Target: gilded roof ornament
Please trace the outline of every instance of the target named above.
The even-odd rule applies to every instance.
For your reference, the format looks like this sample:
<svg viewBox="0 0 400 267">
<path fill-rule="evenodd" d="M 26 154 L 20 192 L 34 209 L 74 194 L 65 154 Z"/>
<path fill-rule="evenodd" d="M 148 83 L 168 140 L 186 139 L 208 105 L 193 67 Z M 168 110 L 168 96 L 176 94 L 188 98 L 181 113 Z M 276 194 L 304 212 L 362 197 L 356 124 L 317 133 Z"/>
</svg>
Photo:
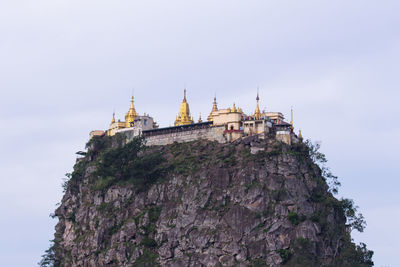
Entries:
<svg viewBox="0 0 400 267">
<path fill-rule="evenodd" d="M 293 114 L 293 108 L 291 108 L 291 120 L 290 123 L 292 132 L 294 129 Z"/>
<path fill-rule="evenodd" d="M 134 105 L 134 97 L 132 94 L 131 100 L 131 104 L 128 112 L 125 116 L 126 127 L 133 127 L 133 125 L 135 117 L 139 116 L 139 115 L 136 111 Z"/>
<path fill-rule="evenodd" d="M 261 116 L 261 114 L 259 106 L 259 98 L 260 100 L 259 95 L 259 94 L 257 91 L 257 95 L 256 99 L 257 103 L 256 109 L 254 115 L 256 119 L 259 119 Z"/>
<path fill-rule="evenodd" d="M 115 110 L 113 113 L 112 122 L 110 123 L 115 123 Z"/>
<path fill-rule="evenodd" d="M 212 110 L 207 118 L 208 121 L 212 121 L 213 120 L 212 115 L 213 112 L 218 111 L 218 109 L 216 99 L 216 95 L 214 98 Z"/>
<path fill-rule="evenodd" d="M 189 104 L 187 103 L 186 94 L 186 87 L 184 90 L 184 97 L 180 107 L 180 111 L 174 124 L 176 126 L 182 125 L 193 124 L 193 119 L 190 114 Z"/>
<path fill-rule="evenodd" d="M 237 112 L 237 109 L 234 102 L 233 105 L 231 112 Z"/>
</svg>

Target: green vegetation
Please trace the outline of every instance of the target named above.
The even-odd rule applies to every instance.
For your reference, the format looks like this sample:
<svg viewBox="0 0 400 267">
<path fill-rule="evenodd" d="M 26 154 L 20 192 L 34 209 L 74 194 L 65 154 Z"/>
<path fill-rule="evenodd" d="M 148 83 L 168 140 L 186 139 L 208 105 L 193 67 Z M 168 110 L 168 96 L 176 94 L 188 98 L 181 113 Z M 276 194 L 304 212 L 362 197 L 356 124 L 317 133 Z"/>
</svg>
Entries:
<svg viewBox="0 0 400 267">
<path fill-rule="evenodd" d="M 310 218 L 310 219 L 312 222 L 321 223 L 322 216 L 321 218 L 322 212 L 320 211 L 316 211 L 318 212 L 313 213 Z"/>
<path fill-rule="evenodd" d="M 255 187 L 259 186 L 259 182 L 257 181 L 253 181 L 250 183 L 245 185 L 245 192 L 246 194 L 250 191 L 249 190 Z"/>
<path fill-rule="evenodd" d="M 71 193 L 77 193 L 79 190 L 79 185 L 80 183 L 83 179 L 87 165 L 87 161 L 84 157 L 84 159 L 78 162 L 74 165 L 74 169 L 72 173 L 69 173 L 65 174 L 65 179 L 64 177 L 62 186 L 64 194 L 67 190 L 67 189 L 71 191 Z"/>
<path fill-rule="evenodd" d="M 319 179 L 317 179 L 318 185 L 313 191 L 310 198 L 310 201 L 318 203 L 323 202 L 329 206 L 334 208 L 346 217 L 347 221 L 351 228 L 361 232 L 365 229 L 366 223 L 362 214 L 357 212 L 358 207 L 354 205 L 354 201 L 350 199 L 342 199 L 339 201 L 331 195 L 325 193 L 325 184 Z M 340 183 L 337 176 L 333 175 L 330 170 L 326 165 L 327 161 L 326 156 L 320 151 L 320 143 L 313 143 L 309 140 L 307 140 L 303 143 L 295 144 L 291 146 L 291 153 L 299 156 L 299 158 L 308 158 L 312 161 L 308 165 L 317 164 L 321 171 L 321 175 L 326 183 L 328 184 L 329 189 L 328 191 L 333 194 L 337 194 L 340 186 Z M 315 214 L 312 219 L 320 221 L 321 215 L 320 213 L 317 219 L 317 214 Z"/>
<path fill-rule="evenodd" d="M 56 257 L 56 252 L 60 250 L 61 247 L 59 241 L 61 238 L 61 234 L 56 232 L 55 234 L 55 238 L 52 240 L 50 240 L 50 245 L 49 249 L 46 250 L 44 256 L 43 254 L 41 260 L 38 264 L 39 266 L 44 267 L 51 267 L 60 266 L 60 261 L 61 259 Z M 65 257 L 63 261 L 67 266 L 71 261 L 71 256 L 70 254 L 67 250 L 65 253 Z"/>
<path fill-rule="evenodd" d="M 350 266 L 365 267 L 369 267 L 374 265 L 372 258 L 374 253 L 366 248 L 366 246 L 363 242 L 357 245 L 347 240 L 346 245 L 341 249 L 339 258 L 335 259 L 335 267 Z"/>
<path fill-rule="evenodd" d="M 141 243 L 141 245 L 142 245 L 147 248 L 155 248 L 159 245 L 157 243 L 154 239 L 147 237 L 149 236 L 145 236 Z"/>
<path fill-rule="evenodd" d="M 92 158 L 96 158 L 100 154 L 109 149 L 117 147 L 121 147 L 125 144 L 125 140 L 124 136 L 120 134 L 116 134 L 116 135 L 111 137 L 109 136 L 94 136 L 86 145 L 86 149 L 88 149 L 88 152 L 86 153 L 86 157 Z"/>
<path fill-rule="evenodd" d="M 366 225 L 366 223 L 362 214 L 357 212 L 358 207 L 354 205 L 354 201 L 350 199 L 341 199 L 340 203 L 341 205 L 342 212 L 343 212 L 347 219 L 348 224 L 350 225 L 351 229 L 354 229 L 362 233 Z"/>
<path fill-rule="evenodd" d="M 328 184 L 329 188 L 329 191 L 334 194 L 337 194 L 340 186 L 341 185 L 339 181 L 337 176 L 333 175 L 329 167 L 326 166 L 327 160 L 325 155 L 319 151 L 320 147 L 320 143 L 317 143 L 319 142 L 313 144 L 310 140 L 306 140 L 304 144 L 307 148 L 308 152 L 308 155 L 314 163 L 319 165 L 321 172 L 322 176 Z"/>
<path fill-rule="evenodd" d="M 115 184 L 122 184 L 126 183 L 134 185 L 137 191 L 142 191 L 165 176 L 167 171 L 163 163 L 164 161 L 162 157 L 159 153 L 146 151 L 143 138 L 137 137 L 127 144 L 121 147 L 111 148 L 102 153 L 98 154 L 97 167 L 96 171 L 94 174 L 94 181 L 93 190 L 104 192 L 111 186 Z"/>
<path fill-rule="evenodd" d="M 292 253 L 289 251 L 291 250 L 285 249 L 278 249 L 277 251 L 279 254 L 282 260 L 282 264 L 284 264 L 289 261 L 290 257 L 291 259 Z"/>
<path fill-rule="evenodd" d="M 104 213 L 108 211 L 112 210 L 112 204 L 110 203 L 102 202 L 98 207 L 97 205 L 97 210 L 102 213 Z"/>
<path fill-rule="evenodd" d="M 284 197 L 286 193 L 286 190 L 283 185 L 280 189 L 276 190 L 271 190 L 271 194 L 273 199 L 278 202 L 282 200 Z"/>
<path fill-rule="evenodd" d="M 55 266 L 56 259 L 55 252 L 55 245 L 54 240 L 50 240 L 51 244 L 49 248 L 49 249 L 46 250 L 44 255 L 42 255 L 42 258 L 38 265 L 44 267 L 51 267 Z"/>
<path fill-rule="evenodd" d="M 209 159 L 204 157 L 204 155 L 199 154 L 195 155 L 194 151 L 198 149 L 195 148 L 195 142 L 188 143 L 175 143 L 167 147 L 166 153 L 170 154 L 172 160 L 170 163 L 171 167 L 171 171 L 182 175 L 186 175 L 194 174 L 198 169 L 200 165 L 209 160 Z M 192 149 L 191 150 L 190 145 L 193 145 Z"/>
<path fill-rule="evenodd" d="M 291 250 L 291 252 L 284 252 L 283 255 L 284 256 L 286 261 L 284 261 L 285 266 L 320 266 L 319 261 L 313 254 L 314 249 L 313 248 L 313 243 L 307 239 L 303 238 L 298 238 L 295 242 Z M 283 261 L 284 259 L 281 253 L 280 254 Z"/>
<path fill-rule="evenodd" d="M 161 208 L 157 206 L 154 206 L 150 207 L 148 211 L 148 215 L 150 223 L 156 223 L 159 217 L 161 212 Z"/>
<path fill-rule="evenodd" d="M 300 221 L 300 219 L 297 213 L 295 212 L 289 212 L 288 217 L 289 221 L 294 225 L 298 225 Z"/>
<path fill-rule="evenodd" d="M 158 266 L 157 262 L 158 256 L 156 250 L 160 245 L 155 241 L 153 237 L 156 232 L 156 224 L 158 220 L 161 213 L 161 207 L 155 206 L 150 206 L 133 218 L 137 227 L 140 227 L 141 231 L 137 231 L 137 234 L 142 234 L 143 238 L 140 245 L 143 249 L 143 253 L 135 262 L 133 266 Z M 147 215 L 147 224 L 140 226 L 146 215 Z M 168 240 L 163 240 L 162 243 L 167 241 Z"/>
<path fill-rule="evenodd" d="M 263 259 L 256 259 L 252 260 L 249 266 L 250 267 L 268 267 L 268 266 L 265 260 Z"/>
<path fill-rule="evenodd" d="M 158 255 L 154 252 L 148 249 L 144 249 L 143 254 L 137 258 L 133 265 L 131 266 L 136 267 L 150 267 L 159 266 L 159 264 L 157 262 Z"/>
</svg>

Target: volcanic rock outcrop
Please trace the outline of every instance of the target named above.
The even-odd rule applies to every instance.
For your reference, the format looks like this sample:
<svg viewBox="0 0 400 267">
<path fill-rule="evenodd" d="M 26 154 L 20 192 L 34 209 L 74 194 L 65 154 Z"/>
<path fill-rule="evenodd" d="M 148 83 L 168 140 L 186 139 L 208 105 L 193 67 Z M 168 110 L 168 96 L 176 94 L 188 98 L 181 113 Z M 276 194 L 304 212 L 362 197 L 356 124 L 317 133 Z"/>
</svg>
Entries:
<svg viewBox="0 0 400 267">
<path fill-rule="evenodd" d="M 127 144 L 117 137 L 95 137 L 88 145 L 88 152 L 75 166 L 70 179 L 65 185 L 66 192 L 54 215 L 59 219 L 51 252 L 54 266 L 269 266 L 371 266 L 363 254 L 366 250 L 354 245 L 351 241 L 343 204 L 331 194 L 319 167 L 311 160 L 309 148 L 303 142 L 289 146 L 274 139 L 259 140 L 254 137 L 227 144 L 204 141 L 149 147 L 144 147 L 142 139 L 138 138 Z"/>
</svg>

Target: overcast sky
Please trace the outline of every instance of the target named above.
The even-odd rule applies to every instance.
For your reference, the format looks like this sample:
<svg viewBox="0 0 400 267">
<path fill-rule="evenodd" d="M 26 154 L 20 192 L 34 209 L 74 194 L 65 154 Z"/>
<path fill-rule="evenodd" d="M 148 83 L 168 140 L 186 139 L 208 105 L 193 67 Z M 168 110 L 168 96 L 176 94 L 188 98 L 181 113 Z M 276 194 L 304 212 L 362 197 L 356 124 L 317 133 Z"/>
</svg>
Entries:
<svg viewBox="0 0 400 267">
<path fill-rule="evenodd" d="M 71 171 L 75 160 L 75 152 L 83 149 L 91 130 L 108 128 L 114 108 L 117 118 L 123 119 L 134 87 L 136 109 L 140 113 L 149 113 L 162 126 L 172 125 L 179 108 L 185 84 L 192 115 L 197 120 L 200 112 L 204 119 L 211 110 L 214 93 L 221 109 L 236 103 L 247 113 L 254 112 L 256 92 L 259 85 L 261 108 L 271 111 L 279 111 L 289 118 L 291 105 L 295 111 L 295 129 L 302 129 L 303 137 L 322 142 L 322 150 L 328 156 L 329 165 L 342 183 L 340 196 L 353 198 L 368 222 L 365 233 L 354 235 L 357 242 L 365 242 L 375 253 L 375 266 L 396 266 L 400 249 L 398 230 L 400 215 L 399 138 L 400 30 L 400 1 L 346 0 L 325 1 L 317 0 L 259 0 L 144 1 L 102 0 L 1 0 L 0 5 L 0 143 L 0 213 L 0 262 L 5 266 L 35 266 L 53 237 L 56 220 L 48 217 L 62 197 L 61 185 L 64 174 Z"/>
</svg>

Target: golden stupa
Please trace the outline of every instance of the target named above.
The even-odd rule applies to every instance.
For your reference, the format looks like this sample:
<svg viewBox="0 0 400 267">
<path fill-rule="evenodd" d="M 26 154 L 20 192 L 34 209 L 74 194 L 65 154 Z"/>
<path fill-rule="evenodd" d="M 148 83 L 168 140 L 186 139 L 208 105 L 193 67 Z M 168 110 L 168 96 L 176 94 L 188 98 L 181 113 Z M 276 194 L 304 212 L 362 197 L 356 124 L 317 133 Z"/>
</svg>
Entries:
<svg viewBox="0 0 400 267">
<path fill-rule="evenodd" d="M 134 105 L 134 98 L 132 95 L 130 108 L 128 112 L 125 116 L 125 120 L 126 126 L 124 127 L 133 127 L 133 125 L 135 117 L 139 116 L 139 115 L 136 111 Z"/>
<path fill-rule="evenodd" d="M 254 116 L 256 119 L 260 119 L 261 115 L 260 109 L 259 106 L 259 95 L 257 91 L 257 98 L 256 96 L 257 104 L 256 109 L 254 115 Z"/>
<path fill-rule="evenodd" d="M 213 120 L 212 113 L 216 111 L 218 111 L 217 103 L 216 101 L 216 97 L 215 95 L 214 100 L 212 110 L 207 118 L 208 121 L 212 121 Z"/>
<path fill-rule="evenodd" d="M 178 115 L 174 124 L 176 126 L 192 124 L 194 123 L 192 117 L 191 119 L 189 105 L 187 102 L 186 97 L 186 89 L 184 89 L 184 97 L 182 102 L 180 106 L 180 110 L 179 115 Z"/>
</svg>

